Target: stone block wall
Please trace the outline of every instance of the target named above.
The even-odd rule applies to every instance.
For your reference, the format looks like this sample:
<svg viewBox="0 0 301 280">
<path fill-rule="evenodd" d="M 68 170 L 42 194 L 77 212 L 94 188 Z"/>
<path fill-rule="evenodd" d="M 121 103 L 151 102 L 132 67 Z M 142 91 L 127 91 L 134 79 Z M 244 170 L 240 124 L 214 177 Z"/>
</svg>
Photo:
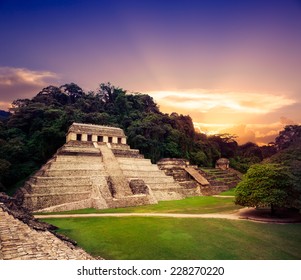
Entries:
<svg viewBox="0 0 301 280">
<path fill-rule="evenodd" d="M 140 194 L 144 194 L 149 195 L 149 189 L 145 183 L 144 180 L 140 179 L 131 179 L 129 183 L 131 189 L 133 194 L 135 195 Z"/>
<path fill-rule="evenodd" d="M 12 204 L 7 205 L 0 201 L 0 260 L 66 260 L 70 259 L 77 260 L 90 260 L 95 259 L 80 248 L 72 241 L 67 238 L 59 237 L 50 230 L 53 227 L 37 221 L 21 208 L 16 210 L 16 205 L 12 211 L 10 208 Z"/>
</svg>

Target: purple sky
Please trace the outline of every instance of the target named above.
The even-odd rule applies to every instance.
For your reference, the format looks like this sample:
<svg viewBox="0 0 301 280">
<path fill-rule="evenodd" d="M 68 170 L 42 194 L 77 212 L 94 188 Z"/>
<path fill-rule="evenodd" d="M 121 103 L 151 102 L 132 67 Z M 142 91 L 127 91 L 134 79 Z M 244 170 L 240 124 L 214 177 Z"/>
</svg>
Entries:
<svg viewBox="0 0 301 280">
<path fill-rule="evenodd" d="M 152 95 L 163 112 L 176 112 L 191 115 L 197 128 L 208 133 L 221 132 L 229 132 L 240 135 L 240 143 L 249 140 L 264 143 L 272 141 L 284 124 L 301 123 L 301 0 L 247 0 L 151 1 L 140 1 L 52 0 L 30 1 L 0 0 L 0 109 L 6 109 L 11 101 L 18 98 L 30 98 L 48 84 L 59 85 L 73 81 L 86 90 L 95 90 L 99 83 L 108 81 L 129 91 L 148 93 Z"/>
</svg>

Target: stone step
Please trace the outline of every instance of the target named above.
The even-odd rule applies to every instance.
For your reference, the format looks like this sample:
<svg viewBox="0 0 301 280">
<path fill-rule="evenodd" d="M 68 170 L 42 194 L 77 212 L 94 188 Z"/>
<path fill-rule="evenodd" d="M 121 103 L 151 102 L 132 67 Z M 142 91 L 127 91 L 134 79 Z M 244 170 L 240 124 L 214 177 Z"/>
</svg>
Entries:
<svg viewBox="0 0 301 280">
<path fill-rule="evenodd" d="M 240 181 L 236 179 L 238 178 L 230 177 L 228 178 L 223 178 L 222 180 L 225 182 L 238 182 Z"/>
<path fill-rule="evenodd" d="M 101 157 L 101 154 L 100 153 L 92 152 L 75 151 L 74 151 L 66 151 L 62 153 L 59 155 L 66 156 L 76 156 L 81 157 L 79 156 L 86 157 Z"/>
<path fill-rule="evenodd" d="M 99 149 L 96 148 L 92 146 L 90 147 L 79 147 L 69 146 L 65 146 L 59 151 L 62 152 L 67 152 L 65 151 L 74 152 L 89 152 L 89 153 L 91 152 L 100 153 Z"/>
<path fill-rule="evenodd" d="M 229 190 L 229 187 L 225 185 L 220 185 L 218 186 L 217 186 L 212 187 L 216 189 L 220 192 Z"/>
<path fill-rule="evenodd" d="M 173 177 L 166 176 L 164 177 L 139 177 L 139 179 L 142 179 L 147 185 L 151 184 L 162 183 L 170 183 L 175 184 L 175 182 L 173 178 Z"/>
<path fill-rule="evenodd" d="M 97 164 L 99 160 L 101 163 L 102 159 L 101 156 L 97 155 L 93 156 L 89 156 L 73 155 L 58 155 L 55 160 L 55 162 L 68 162 L 85 163 L 91 163 L 96 162 Z"/>
<path fill-rule="evenodd" d="M 131 158 L 140 158 L 144 159 L 144 156 L 139 153 L 139 150 L 135 150 L 121 149 L 112 149 L 113 152 L 116 157 Z"/>
<path fill-rule="evenodd" d="M 216 181 L 212 181 L 214 182 L 210 182 L 210 185 L 215 187 L 219 186 L 220 187 L 228 187 L 228 185 L 227 185 L 222 182 Z"/>
<path fill-rule="evenodd" d="M 169 189 L 160 189 L 158 190 L 153 190 L 153 193 L 157 200 L 160 201 L 176 200 L 180 200 L 187 196 L 184 195 L 180 192 Z"/>
<path fill-rule="evenodd" d="M 163 178 L 168 177 L 162 171 L 158 170 L 151 170 L 147 171 L 141 170 L 123 170 L 123 173 L 128 177 L 137 177 L 141 178 L 150 177 L 158 177 Z M 170 178 L 172 178 L 171 175 Z"/>
<path fill-rule="evenodd" d="M 117 159 L 120 164 L 127 165 L 152 165 L 151 161 L 149 159 L 141 158 L 136 159 L 134 158 L 130 158 L 118 157 Z"/>
<path fill-rule="evenodd" d="M 100 155 L 100 151 L 98 149 L 94 148 L 74 148 L 76 149 L 72 148 L 66 148 L 62 149 L 59 153 L 62 154 L 70 154 L 68 153 L 73 154 L 73 153 L 76 154 L 76 153 L 83 154 L 96 154 Z"/>
<path fill-rule="evenodd" d="M 232 178 L 209 178 L 209 181 L 214 181 L 227 183 L 230 182 L 238 181 Z"/>
<path fill-rule="evenodd" d="M 92 188 L 90 185 L 70 186 L 50 186 L 40 185 L 38 186 L 31 186 L 31 192 L 35 194 L 55 194 L 74 193 L 84 193 L 88 192 L 91 193 Z"/>
<path fill-rule="evenodd" d="M 75 169 L 76 170 L 51 169 L 46 171 L 45 170 L 44 176 L 49 177 L 59 177 L 78 176 L 98 176 L 105 175 L 106 172 L 103 170 L 96 169 L 96 170 Z"/>
<path fill-rule="evenodd" d="M 175 182 L 158 183 L 154 182 L 150 182 L 146 184 L 153 190 L 179 190 L 183 188 L 178 184 Z"/>
<path fill-rule="evenodd" d="M 228 186 L 229 188 L 233 188 L 237 186 L 238 183 L 234 182 L 236 183 L 229 183 Z"/>
<path fill-rule="evenodd" d="M 100 153 L 90 152 L 84 152 L 80 151 L 74 152 L 76 151 L 65 151 L 67 152 L 63 152 L 59 155 L 75 156 L 93 157 L 101 157 L 101 154 Z"/>
<path fill-rule="evenodd" d="M 229 176 L 229 173 L 221 172 L 203 172 L 208 176 L 217 176 L 215 177 Z"/>
<path fill-rule="evenodd" d="M 155 165 L 128 165 L 120 164 L 121 169 L 125 172 L 126 171 L 137 171 L 154 172 L 158 172 L 159 170 L 157 166 Z"/>
<path fill-rule="evenodd" d="M 90 198 L 91 194 L 90 192 L 79 192 L 75 193 L 71 192 L 72 193 L 44 194 L 25 194 L 24 197 L 24 201 L 26 206 L 27 204 L 27 208 L 33 211 L 53 206 L 65 203 L 66 201 L 71 202 L 84 200 Z"/>
<path fill-rule="evenodd" d="M 62 147 L 94 147 L 93 142 L 87 141 L 71 141 L 67 143 Z"/>
<path fill-rule="evenodd" d="M 196 188 L 198 187 L 198 185 L 196 181 L 195 181 L 189 180 L 191 181 L 183 181 L 179 182 L 179 185 L 187 189 Z"/>
<path fill-rule="evenodd" d="M 227 172 L 227 171 L 216 168 L 201 168 L 199 169 L 205 172 Z"/>
<path fill-rule="evenodd" d="M 36 176 L 38 177 L 32 177 L 30 180 L 31 183 L 39 185 L 57 186 L 64 185 L 68 186 L 73 185 L 73 186 L 84 185 L 91 185 L 90 176 L 83 176 L 75 177 L 77 176 L 69 177 L 40 177 Z"/>
<path fill-rule="evenodd" d="M 126 152 L 130 153 L 139 154 L 139 150 L 137 149 L 120 148 L 118 148 L 120 147 L 113 147 L 110 149 L 114 152 L 112 153 L 120 151 L 123 152 L 127 153 Z"/>
<path fill-rule="evenodd" d="M 93 201 L 90 197 L 89 198 L 82 200 L 65 203 L 56 205 L 41 209 L 35 212 L 44 212 L 42 213 L 51 212 L 56 212 L 69 211 L 81 209 L 94 208 Z M 100 207 L 96 209 L 106 209 L 108 205 L 104 204 L 102 205 L 99 205 Z"/>
<path fill-rule="evenodd" d="M 129 145 L 125 144 L 120 144 L 112 143 L 110 144 L 112 149 L 120 149 L 127 150 L 131 149 Z"/>
<path fill-rule="evenodd" d="M 211 178 L 222 179 L 231 179 L 229 178 L 233 179 L 236 179 L 236 176 L 230 175 L 210 175 L 207 177 Z"/>
<path fill-rule="evenodd" d="M 52 162 L 51 165 L 50 170 L 66 170 L 64 169 L 71 170 L 104 170 L 104 166 L 102 162 L 98 161 L 98 162 L 76 162 L 63 162 L 60 161 L 56 162 Z"/>
<path fill-rule="evenodd" d="M 131 195 L 123 197 L 122 197 L 118 199 L 115 198 L 108 202 L 109 209 L 110 208 L 115 208 L 126 207 L 143 205 L 148 204 L 156 204 L 157 202 L 157 200 L 155 198 L 148 195 L 142 194 L 138 194 L 140 195 Z"/>
</svg>

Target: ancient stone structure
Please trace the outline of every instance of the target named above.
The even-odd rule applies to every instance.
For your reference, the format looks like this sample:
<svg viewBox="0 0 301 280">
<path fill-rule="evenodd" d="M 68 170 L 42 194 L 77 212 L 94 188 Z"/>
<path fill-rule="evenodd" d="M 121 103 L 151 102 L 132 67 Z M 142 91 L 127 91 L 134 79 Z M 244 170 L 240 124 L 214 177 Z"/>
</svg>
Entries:
<svg viewBox="0 0 301 280">
<path fill-rule="evenodd" d="M 182 199 L 188 195 L 187 191 L 175 181 L 172 176 L 168 176 L 154 164 L 140 154 L 138 150 L 131 149 L 126 143 L 126 137 L 122 129 L 96 125 L 74 123 L 69 129 L 66 138 L 66 142 L 48 162 L 26 182 L 24 187 L 17 192 L 16 197 L 21 205 L 32 211 L 38 211 L 49 212 L 71 210 L 85 208 L 95 208 L 99 209 L 154 204 L 161 200 Z"/>
<path fill-rule="evenodd" d="M 199 168 L 199 173 L 203 175 L 208 181 L 210 185 L 210 190 L 209 194 L 214 195 L 212 194 L 217 194 L 223 191 L 225 191 L 235 187 L 241 181 L 242 175 L 237 171 L 230 168 L 226 170 L 222 170 L 218 168 Z"/>
<path fill-rule="evenodd" d="M 216 163 L 215 168 L 222 169 L 220 170 L 225 170 L 229 169 L 229 163 L 230 163 L 228 159 L 226 158 L 221 158 L 217 160 Z"/>
<path fill-rule="evenodd" d="M 66 142 L 74 141 L 93 142 L 109 143 L 118 144 L 122 144 L 126 145 L 126 137 L 124 133 L 120 128 L 101 126 L 88 124 L 84 124 L 74 123 L 68 130 Z"/>
<path fill-rule="evenodd" d="M 69 259 L 80 260 L 90 260 L 94 258 L 88 254 L 83 250 L 75 245 L 74 242 L 62 236 L 59 236 L 52 232 L 53 226 L 36 220 L 21 207 L 16 206 L 13 200 L 7 196 L 0 193 L 0 260 L 65 260 Z"/>
<path fill-rule="evenodd" d="M 166 158 L 161 160 L 157 163 L 160 169 L 164 171 L 166 175 L 173 176 L 176 181 L 184 188 L 187 196 L 208 195 L 214 195 L 227 190 L 236 186 L 241 179 L 238 174 L 239 172 L 235 171 L 230 168 L 226 170 L 217 169 L 213 168 L 199 168 L 195 166 L 190 165 L 188 161 L 184 159 Z"/>
<path fill-rule="evenodd" d="M 202 195 L 202 191 L 205 187 L 205 190 L 209 184 L 209 183 L 197 170 L 196 166 L 191 166 L 188 161 L 184 159 L 170 158 L 164 158 L 157 163 L 160 169 L 164 171 L 166 175 L 171 176 L 179 183 L 179 185 L 183 187 L 187 196 L 198 196 Z"/>
</svg>

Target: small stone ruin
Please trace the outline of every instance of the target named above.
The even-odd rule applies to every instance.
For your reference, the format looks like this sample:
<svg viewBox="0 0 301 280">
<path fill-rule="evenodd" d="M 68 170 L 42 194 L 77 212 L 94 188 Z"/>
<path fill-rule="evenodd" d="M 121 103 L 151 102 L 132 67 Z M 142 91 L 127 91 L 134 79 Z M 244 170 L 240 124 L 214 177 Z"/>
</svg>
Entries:
<svg viewBox="0 0 301 280">
<path fill-rule="evenodd" d="M 226 165 L 228 169 L 224 170 L 219 168 L 201 168 L 192 165 L 185 159 L 170 158 L 162 159 L 157 163 L 160 169 L 164 171 L 166 175 L 171 176 L 185 189 L 185 193 L 189 196 L 210 195 L 216 195 L 222 192 L 230 189 L 235 187 L 241 179 L 241 175 L 239 172 L 229 168 L 229 161 L 225 161 Z"/>
<path fill-rule="evenodd" d="M 187 196 L 196 196 L 207 195 L 210 188 L 209 183 L 205 177 L 201 175 L 197 167 L 198 166 L 192 166 L 186 159 L 170 158 L 164 158 L 157 163 L 160 169 L 164 171 L 166 175 L 171 176 L 185 189 Z"/>
<path fill-rule="evenodd" d="M 230 161 L 226 158 L 219 158 L 216 162 L 215 168 L 223 170 L 228 170 L 229 168 Z"/>
</svg>

